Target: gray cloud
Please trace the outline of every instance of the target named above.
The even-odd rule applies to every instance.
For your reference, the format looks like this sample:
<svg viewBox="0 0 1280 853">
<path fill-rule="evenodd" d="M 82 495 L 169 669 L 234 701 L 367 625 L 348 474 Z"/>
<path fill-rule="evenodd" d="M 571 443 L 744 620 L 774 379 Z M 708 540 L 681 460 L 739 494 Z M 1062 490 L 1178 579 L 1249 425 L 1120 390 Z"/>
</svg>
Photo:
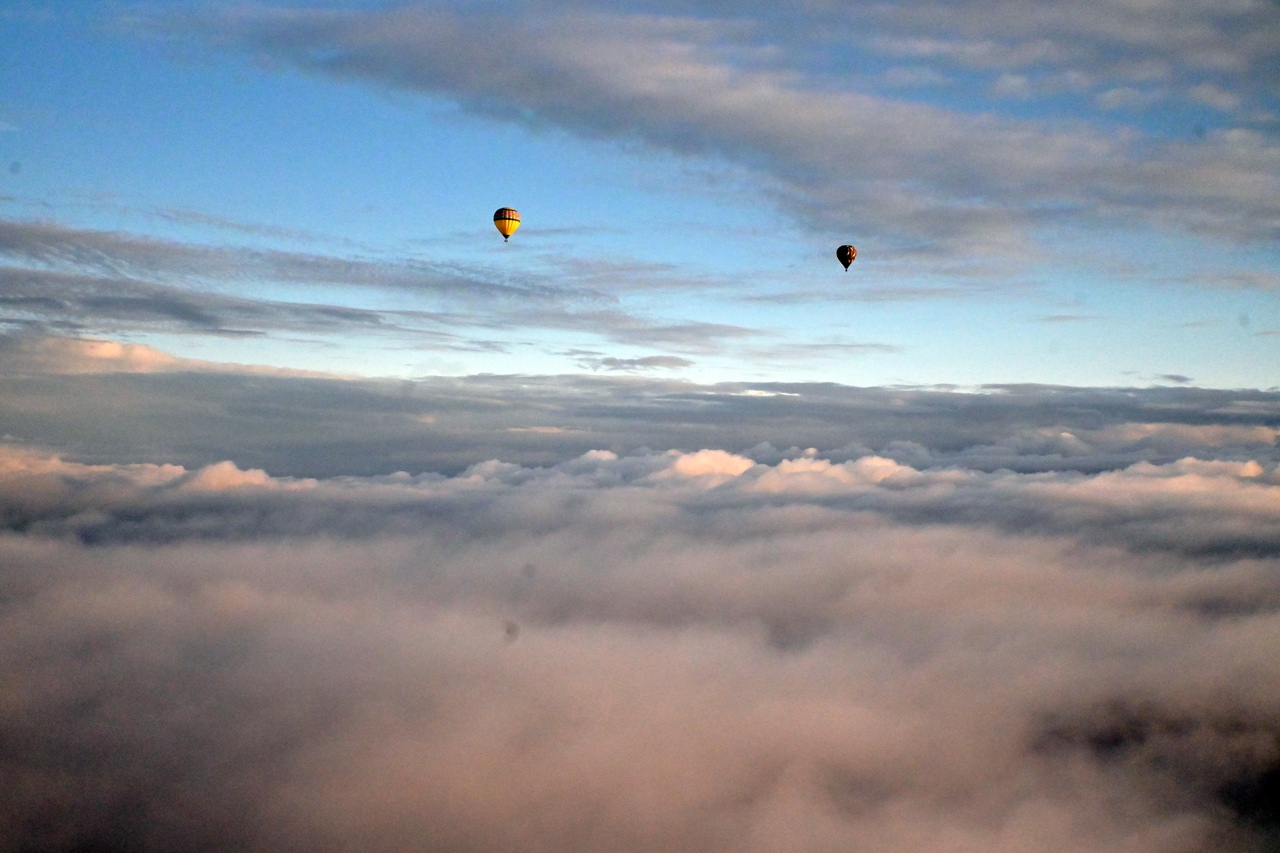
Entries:
<svg viewBox="0 0 1280 853">
<path fill-rule="evenodd" d="M 1243 240 L 1274 240 L 1280 215 L 1276 145 L 1263 133 L 1239 128 L 1211 132 L 1201 141 L 1160 140 L 1110 131 L 993 118 L 831 86 L 803 68 L 779 67 L 778 51 L 757 43 L 752 27 L 682 16 L 563 13 L 545 6 L 518 18 L 479 10 L 457 13 L 417 7 L 383 12 L 278 11 L 219 17 L 211 26 L 225 43 L 301 69 L 457 99 L 472 109 L 513 120 L 558 125 L 589 136 L 638 139 L 678 153 L 724 156 L 759 171 L 784 205 L 817 224 L 833 209 L 851 210 L 857 230 L 904 252 L 950 258 L 1030 259 L 1040 253 L 1027 230 L 1054 218 L 1091 224 L 1136 220 Z M 1234 66 L 1277 54 L 1273 37 L 1233 39 L 1274 12 L 1254 7 L 1233 16 L 1198 8 L 1174 25 L 1212 35 L 1180 45 L 1181 62 L 1203 67 Z M 1050 33 L 1074 26 L 1076 41 L 1118 39 L 1124 44 L 1168 45 L 1152 14 L 1119 7 L 1098 14 L 1041 4 L 1033 8 Z M 979 42 L 996 66 L 1058 61 L 1075 46 L 1045 36 L 1005 49 L 999 41 Z M 964 3 L 951 15 L 968 23 L 1019 18 L 1001 6 Z M 872 13 L 871 20 L 901 28 L 917 27 L 927 10 L 909 4 L 900 11 Z M 1219 47 L 1237 51 L 1214 60 Z"/>
<path fill-rule="evenodd" d="M 846 463 L 832 462 L 811 450 L 788 454 L 773 466 L 721 450 L 656 453 L 645 449 L 624 457 L 599 449 L 551 466 L 531 468 L 497 460 L 475 463 L 449 481 L 437 473 L 393 475 L 361 480 L 274 479 L 261 470 L 244 471 L 226 460 L 192 471 L 174 465 L 84 466 L 15 447 L 8 450 L 5 518 L 9 528 L 95 543 L 257 538 L 261 536 L 324 535 L 363 537 L 397 533 L 477 511 L 477 503 L 500 502 L 546 486 L 559 500 L 588 489 L 620 489 L 622 502 L 645 502 L 650 489 L 662 490 L 689 477 L 702 485 L 674 501 L 681 510 L 707 522 L 748 507 L 805 506 L 840 513 L 872 512 L 905 524 L 958 524 L 1022 535 L 1070 536 L 1090 543 L 1187 554 L 1280 557 L 1280 509 L 1274 501 L 1280 470 L 1273 464 L 1187 458 L 1160 465 L 1143 462 L 1090 475 L 1070 469 L 1049 473 L 975 470 L 959 464 L 918 469 L 872 453 L 854 453 Z M 1059 435 L 1059 446 L 1086 449 L 1085 441 Z M 496 520 L 476 519 L 468 523 L 497 532 Z M 378 496 L 372 508 L 359 496 L 366 487 Z M 507 432 L 539 432 L 536 426 Z"/>
<path fill-rule="evenodd" d="M 1083 389 L 1046 386 L 996 386 L 976 392 L 901 388 L 856 388 L 827 383 L 729 383 L 710 385 L 635 376 L 484 376 L 398 381 L 291 375 L 187 361 L 143 348 L 103 342 L 21 337 L 0 340 L 0 433 L 90 462 L 159 459 L 197 468 L 226 458 L 277 474 L 329 477 L 342 473 L 383 474 L 398 470 L 454 473 L 492 457 L 530 467 L 556 465 L 598 448 L 626 456 L 639 448 L 722 448 L 773 463 L 810 446 L 835 463 L 873 453 L 922 469 L 955 465 L 974 470 L 1063 471 L 1094 473 L 1143 462 L 1165 465 L 1185 456 L 1228 461 L 1278 461 L 1275 444 L 1280 408 L 1277 392 L 1181 388 Z"/>
<path fill-rule="evenodd" d="M 1275 34 L 1280 15 L 1272 3 L 1254 2 L 1219 4 L 1205 2 L 1137 4 L 1131 3 L 1014 3 L 1007 0 L 974 0 L 953 4 L 941 10 L 919 3 L 896 4 L 879 11 L 896 31 L 917 35 L 893 47 L 908 53 L 944 57 L 964 66 L 1002 70 L 1036 68 L 1074 72 L 1083 81 L 1110 81 L 1195 80 L 1200 75 L 1212 75 L 1254 95 L 1259 80 L 1250 78 L 1261 68 L 1273 69 L 1280 52 L 1280 39 Z M 943 38 L 930 38 L 940 33 L 949 34 Z"/>
<path fill-rule="evenodd" d="M 520 322 L 538 327 L 591 332 L 615 343 L 676 349 L 684 352 L 703 353 L 719 350 L 728 341 L 756 338 L 765 335 L 761 331 L 738 325 L 697 321 L 665 323 L 614 309 L 592 309 L 569 311 L 554 307 L 546 308 L 536 306 L 520 313 Z"/>
<path fill-rule="evenodd" d="M 322 336 L 342 332 L 411 335 L 417 346 L 449 350 L 490 350 L 511 345 L 532 329 L 580 331 L 587 339 L 698 352 L 719 351 L 727 341 L 757 336 L 757 330 L 723 324 L 655 318 L 627 310 L 597 287 L 615 275 L 631 288 L 689 286 L 673 281 L 656 282 L 654 268 L 621 264 L 565 263 L 545 273 L 520 272 L 497 279 L 489 272 L 456 265 L 402 259 L 359 258 L 166 241 L 129 234 L 69 228 L 61 225 L 0 219 L 0 256 L 12 262 L 0 268 L 0 322 L 110 334 L 138 330 L 237 335 L 289 332 Z M 430 305 L 430 309 L 372 308 L 315 302 L 274 300 L 259 295 L 283 284 L 291 289 L 334 286 L 408 293 Z"/>
<path fill-rule="evenodd" d="M 632 372 L 644 370 L 669 369 L 691 366 L 693 362 L 687 359 L 674 356 L 656 356 L 633 358 L 583 356 L 578 360 L 581 365 L 590 369 L 597 370 Z"/>
<path fill-rule="evenodd" d="M 451 265 L 409 261 L 351 258 L 241 247 L 220 247 L 174 242 L 122 233 L 71 228 L 52 223 L 0 220 L 0 254 L 26 266 L 37 265 L 44 270 L 103 277 L 115 282 L 161 278 L 172 284 L 239 283 L 335 284 L 416 291 L 444 295 L 463 300 L 545 299 L 584 298 L 587 294 L 538 281 L 518 286 L 500 282 Z"/>
<path fill-rule="evenodd" d="M 316 334 L 355 330 L 394 332 L 414 328 L 422 343 L 432 342 L 443 348 L 472 348 L 467 342 L 447 328 L 473 325 L 457 314 L 404 311 L 376 311 L 342 306 L 257 299 L 121 277 L 0 266 L 0 320 L 7 324 L 70 327 L 107 334 L 148 329 L 216 335 L 251 336 L 279 330 Z"/>
</svg>

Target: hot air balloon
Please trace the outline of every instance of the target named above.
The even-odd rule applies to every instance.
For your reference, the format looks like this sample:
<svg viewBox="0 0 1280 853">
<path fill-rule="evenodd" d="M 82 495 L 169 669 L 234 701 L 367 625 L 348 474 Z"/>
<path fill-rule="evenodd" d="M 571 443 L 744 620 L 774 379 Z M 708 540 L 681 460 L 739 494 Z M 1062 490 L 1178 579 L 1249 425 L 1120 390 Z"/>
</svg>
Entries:
<svg viewBox="0 0 1280 853">
<path fill-rule="evenodd" d="M 520 225 L 520 215 L 514 208 L 504 207 L 497 210 L 494 214 L 493 218 L 495 226 L 504 238 L 504 243 L 515 232 Z"/>
<path fill-rule="evenodd" d="M 843 265 L 846 272 L 850 265 L 857 257 L 857 251 L 855 247 L 851 245 L 841 245 L 836 251 L 836 255 L 838 259 Z"/>
</svg>

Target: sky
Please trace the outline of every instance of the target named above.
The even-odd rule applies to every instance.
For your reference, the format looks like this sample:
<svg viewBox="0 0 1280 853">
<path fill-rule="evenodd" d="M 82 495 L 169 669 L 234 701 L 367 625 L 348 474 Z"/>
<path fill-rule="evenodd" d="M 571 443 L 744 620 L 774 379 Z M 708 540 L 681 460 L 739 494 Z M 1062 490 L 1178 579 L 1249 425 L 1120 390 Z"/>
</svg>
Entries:
<svg viewBox="0 0 1280 853">
<path fill-rule="evenodd" d="M 165 853 L 216 850 L 402 853 L 1278 853 L 1280 833 L 1280 4 L 1267 0 L 829 4 L 825 1 L 276 4 L 9 1 L 0 10 L 0 852 Z M 520 209 L 524 225 L 504 244 L 490 219 L 502 205 Z M 847 273 L 834 257 L 843 242 L 860 251 Z"/>
<path fill-rule="evenodd" d="M 80 3 L 15 0 L 0 13 L 0 272 L 8 331 L 143 343 L 183 357 L 371 376 L 632 373 L 702 382 L 768 380 L 917 385 L 1024 382 L 1092 386 L 1186 383 L 1219 388 L 1274 388 L 1280 355 L 1280 12 L 1273 1 L 1064 3 L 982 0 L 955 3 L 695 2 L 346 4 Z M 506 204 L 522 211 L 520 236 L 504 245 L 490 220 Z M 846 274 L 833 257 L 841 243 L 858 245 L 860 257 Z"/>
</svg>

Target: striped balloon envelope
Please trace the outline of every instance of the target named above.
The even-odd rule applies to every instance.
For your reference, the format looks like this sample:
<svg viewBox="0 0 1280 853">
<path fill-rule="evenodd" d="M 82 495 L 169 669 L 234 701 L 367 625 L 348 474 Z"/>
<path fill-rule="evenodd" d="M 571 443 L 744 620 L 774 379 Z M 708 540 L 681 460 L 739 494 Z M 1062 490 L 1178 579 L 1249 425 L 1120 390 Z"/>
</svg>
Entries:
<svg viewBox="0 0 1280 853">
<path fill-rule="evenodd" d="M 515 232 L 520 225 L 520 215 L 514 208 L 504 207 L 497 210 L 494 214 L 493 218 L 495 226 L 504 238 L 504 242 Z"/>
</svg>

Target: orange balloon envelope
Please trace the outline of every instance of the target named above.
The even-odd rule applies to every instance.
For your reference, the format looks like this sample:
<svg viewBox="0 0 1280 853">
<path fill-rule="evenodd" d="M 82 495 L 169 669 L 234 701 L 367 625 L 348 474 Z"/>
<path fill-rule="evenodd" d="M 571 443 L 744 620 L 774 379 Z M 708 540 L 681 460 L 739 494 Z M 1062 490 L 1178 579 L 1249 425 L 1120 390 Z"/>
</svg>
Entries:
<svg viewBox="0 0 1280 853">
<path fill-rule="evenodd" d="M 843 265 L 846 272 L 850 265 L 857 257 L 857 251 L 855 247 L 851 245 L 841 245 L 836 251 L 836 255 L 838 259 Z"/>
<path fill-rule="evenodd" d="M 520 225 L 520 215 L 514 208 L 504 207 L 497 210 L 494 214 L 493 218 L 495 226 L 499 232 L 503 235 L 505 243 L 511 234 L 515 232 Z"/>
</svg>

